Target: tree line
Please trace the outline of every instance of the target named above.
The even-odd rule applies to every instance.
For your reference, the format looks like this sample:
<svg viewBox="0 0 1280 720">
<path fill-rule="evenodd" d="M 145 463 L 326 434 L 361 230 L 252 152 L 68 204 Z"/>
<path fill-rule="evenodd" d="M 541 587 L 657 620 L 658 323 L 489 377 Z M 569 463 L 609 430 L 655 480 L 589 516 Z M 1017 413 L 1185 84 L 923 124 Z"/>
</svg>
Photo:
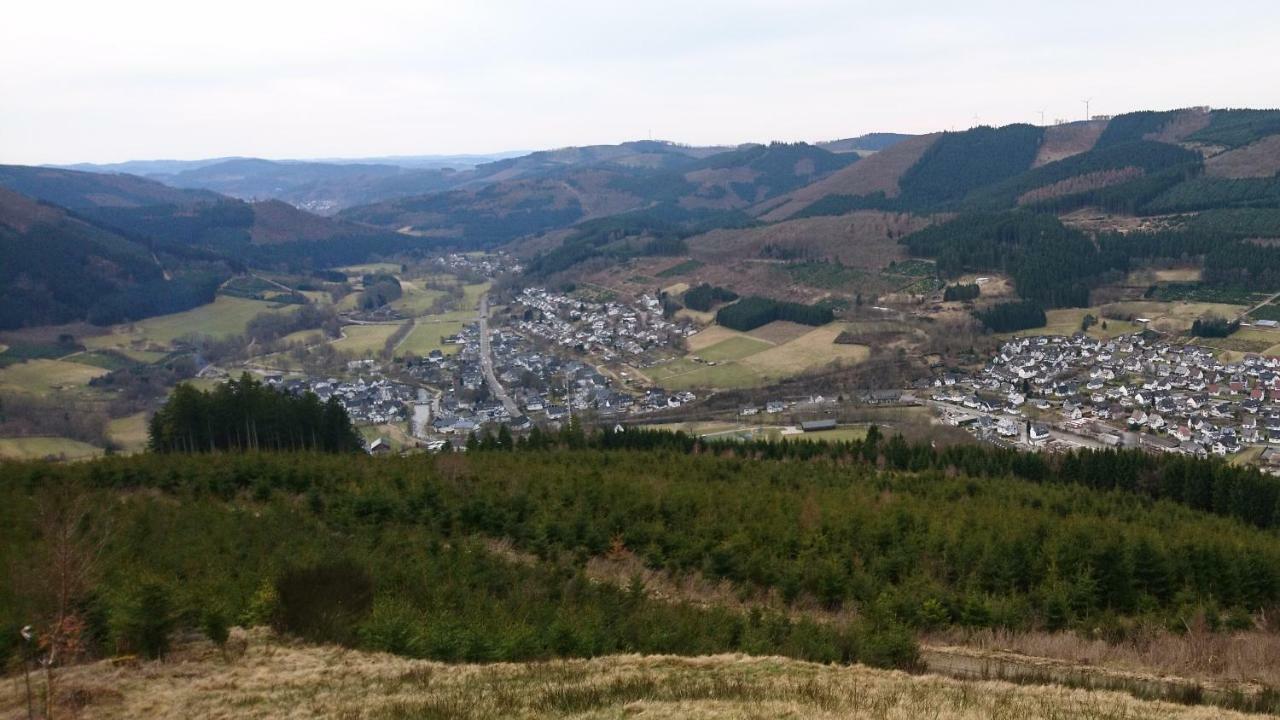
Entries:
<svg viewBox="0 0 1280 720">
<path fill-rule="evenodd" d="M 829 307 L 784 301 L 758 296 L 749 296 L 719 310 L 716 315 L 717 324 L 741 331 L 748 331 L 777 320 L 784 320 L 812 326 L 820 326 L 833 321 L 834 313 Z"/>
<path fill-rule="evenodd" d="M 149 450 L 160 453 L 198 453 L 228 451 L 289 450 L 328 452 L 352 452 L 360 450 L 363 444 L 344 408 L 335 396 L 323 403 L 312 392 L 296 395 L 278 391 L 255 380 L 246 373 L 238 380 L 231 380 L 206 392 L 186 383 L 178 385 L 163 406 L 153 415 L 149 425 Z"/>
</svg>

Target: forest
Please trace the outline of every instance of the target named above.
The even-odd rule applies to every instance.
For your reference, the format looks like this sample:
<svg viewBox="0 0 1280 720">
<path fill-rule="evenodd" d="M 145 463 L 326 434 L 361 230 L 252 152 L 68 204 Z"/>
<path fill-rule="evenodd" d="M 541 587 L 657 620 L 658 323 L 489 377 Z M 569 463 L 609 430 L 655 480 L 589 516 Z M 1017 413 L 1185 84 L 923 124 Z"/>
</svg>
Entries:
<svg viewBox="0 0 1280 720">
<path fill-rule="evenodd" d="M 783 320 L 807 325 L 818 326 L 831 322 L 834 318 L 834 313 L 829 307 L 776 300 L 759 296 L 750 296 L 722 308 L 716 313 L 716 323 L 729 328 L 745 332 L 777 320 Z"/>
<path fill-rule="evenodd" d="M 79 528 L 67 553 L 94 547 L 92 563 L 64 612 L 81 628 L 84 652 L 163 654 L 168 631 L 219 623 L 265 623 L 307 639 L 445 660 L 494 661 L 631 652 L 779 654 L 814 660 L 911 667 L 915 661 L 914 632 L 932 628 L 1074 629 L 1116 640 L 1154 626 L 1176 632 L 1195 613 L 1205 613 L 1217 628 L 1243 627 L 1280 599 L 1280 542 L 1271 531 L 1280 521 L 1280 480 L 1221 462 L 1113 451 L 1040 456 L 975 445 L 935 449 L 869 430 L 865 442 L 709 444 L 681 434 L 634 430 L 589 433 L 575 422 L 559 432 L 473 441 L 469 453 L 391 458 L 319 453 L 152 454 L 71 465 L 0 463 L 0 572 L 13 573 L 0 587 L 0 655 L 14 650 L 20 625 L 48 620 L 49 576 L 35 571 L 66 524 Z M 653 600 L 639 576 L 604 581 L 590 569 L 633 560 L 672 579 L 696 576 L 731 582 L 746 605 L 743 609 Z"/>
<path fill-rule="evenodd" d="M 1015 332 L 1020 330 L 1043 327 L 1047 321 L 1044 308 L 1034 301 L 1027 300 L 1021 301 L 1000 303 L 975 312 L 974 315 L 988 328 L 994 332 Z"/>
<path fill-rule="evenodd" d="M 714 305 L 737 300 L 739 296 L 732 291 L 722 287 L 702 283 L 686 291 L 682 296 L 683 304 L 691 309 L 703 312 L 710 311 Z"/>
<path fill-rule="evenodd" d="M 188 384 L 179 384 L 165 403 L 151 418 L 149 428 L 149 450 L 160 453 L 196 453 L 225 451 L 290 450 L 328 452 L 354 452 L 362 450 L 364 444 L 336 396 L 323 403 L 311 392 L 298 396 L 278 391 L 255 380 L 246 373 L 238 380 L 231 380 L 211 390 L 202 391 Z"/>
<path fill-rule="evenodd" d="M 980 286 L 975 283 L 961 283 L 957 284 L 947 285 L 944 290 L 943 300 L 947 302 L 956 301 L 970 301 L 976 299 L 980 296 Z"/>
</svg>

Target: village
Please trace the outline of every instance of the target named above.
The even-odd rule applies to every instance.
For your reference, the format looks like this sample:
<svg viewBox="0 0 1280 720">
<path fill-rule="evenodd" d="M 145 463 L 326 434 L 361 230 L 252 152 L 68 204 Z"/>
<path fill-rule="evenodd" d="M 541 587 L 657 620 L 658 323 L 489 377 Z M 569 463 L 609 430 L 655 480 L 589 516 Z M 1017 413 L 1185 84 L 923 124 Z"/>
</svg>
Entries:
<svg viewBox="0 0 1280 720">
<path fill-rule="evenodd" d="M 1026 447 L 1132 447 L 1197 456 L 1238 456 L 1251 446 L 1263 465 L 1280 466 L 1280 359 L 1250 355 L 1237 362 L 1223 363 L 1204 347 L 1173 344 L 1136 333 L 1102 341 L 1079 334 L 1073 337 L 1051 336 L 1022 337 L 1006 341 L 982 369 L 971 375 L 947 374 L 934 380 L 932 400 L 949 423 L 964 426 L 993 441 Z"/>
</svg>

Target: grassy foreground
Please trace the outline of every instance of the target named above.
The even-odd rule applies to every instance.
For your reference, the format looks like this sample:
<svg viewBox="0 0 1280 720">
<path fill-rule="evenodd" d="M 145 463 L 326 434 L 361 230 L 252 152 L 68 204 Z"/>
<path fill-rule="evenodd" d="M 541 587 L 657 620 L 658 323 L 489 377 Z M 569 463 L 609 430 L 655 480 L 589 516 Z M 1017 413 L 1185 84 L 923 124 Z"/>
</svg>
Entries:
<svg viewBox="0 0 1280 720">
<path fill-rule="evenodd" d="M 233 635 L 228 661 L 206 641 L 194 641 L 178 647 L 166 661 L 153 663 L 103 661 L 66 669 L 61 673 L 59 701 L 64 717 L 97 718 L 453 718 L 464 720 L 519 718 L 699 718 L 707 720 L 744 720 L 748 718 L 832 718 L 969 720 L 1192 719 L 1258 717 L 1211 708 L 1142 701 L 1117 693 L 1015 685 L 999 682 L 968 682 L 853 666 L 831 666 L 770 657 L 722 655 L 689 658 L 625 655 L 592 659 L 515 664 L 453 665 L 288 641 L 259 630 Z M 0 718 L 26 716 L 20 675 L 0 681 Z"/>
</svg>

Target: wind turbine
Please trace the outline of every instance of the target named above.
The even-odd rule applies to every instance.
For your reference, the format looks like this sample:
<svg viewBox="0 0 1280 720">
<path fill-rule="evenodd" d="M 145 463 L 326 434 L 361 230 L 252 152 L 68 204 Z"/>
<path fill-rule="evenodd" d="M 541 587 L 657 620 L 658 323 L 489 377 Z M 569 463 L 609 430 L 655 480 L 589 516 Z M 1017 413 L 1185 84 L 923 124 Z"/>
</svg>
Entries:
<svg viewBox="0 0 1280 720">
<path fill-rule="evenodd" d="M 1045 122 L 1044 121 L 1045 110 L 1043 109 L 1038 110 L 1038 111 L 1040 119 L 1040 126 L 1044 126 Z"/>
<path fill-rule="evenodd" d="M 1090 112 L 1090 108 L 1091 98 L 1082 100 L 1084 104 L 1086 109 L 1085 116 L 1085 121 L 1089 121 L 1091 117 Z"/>
</svg>

